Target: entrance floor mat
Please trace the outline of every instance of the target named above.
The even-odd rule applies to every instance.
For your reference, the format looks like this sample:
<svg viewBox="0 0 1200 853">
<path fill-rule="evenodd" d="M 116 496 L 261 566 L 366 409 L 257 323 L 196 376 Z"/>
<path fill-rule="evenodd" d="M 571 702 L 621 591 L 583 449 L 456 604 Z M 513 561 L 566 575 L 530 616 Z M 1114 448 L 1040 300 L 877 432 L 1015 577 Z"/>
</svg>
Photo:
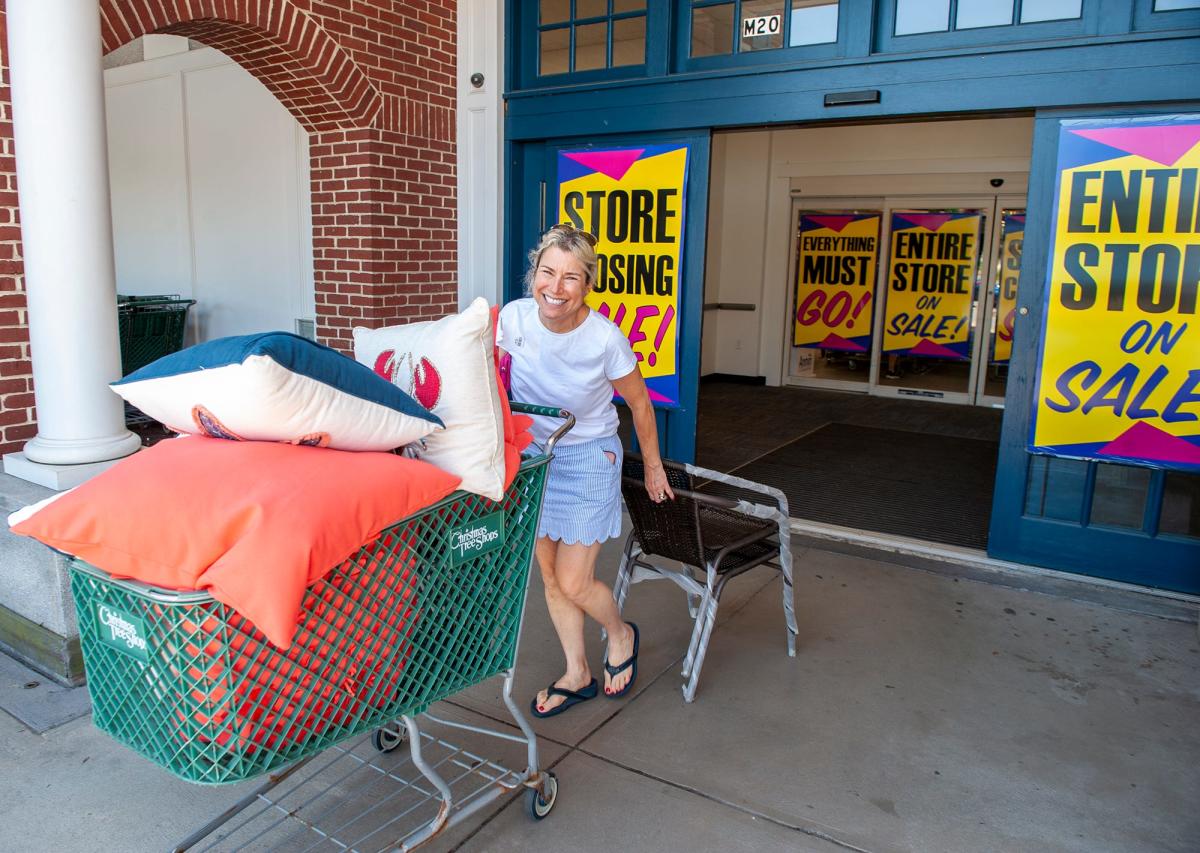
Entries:
<svg viewBox="0 0 1200 853">
<path fill-rule="evenodd" d="M 788 496 L 791 517 L 971 548 L 986 549 L 998 449 L 996 441 L 870 427 L 841 423 L 829 423 L 731 472 L 737 476 L 779 488 Z M 729 489 L 718 483 L 708 483 L 705 488 L 717 494 Z"/>
</svg>

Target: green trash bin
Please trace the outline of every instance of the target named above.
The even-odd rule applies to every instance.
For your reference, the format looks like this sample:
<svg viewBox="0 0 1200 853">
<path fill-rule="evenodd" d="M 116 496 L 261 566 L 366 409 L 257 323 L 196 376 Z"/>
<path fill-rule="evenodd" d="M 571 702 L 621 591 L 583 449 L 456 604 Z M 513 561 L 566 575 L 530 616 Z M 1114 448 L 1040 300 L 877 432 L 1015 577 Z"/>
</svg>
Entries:
<svg viewBox="0 0 1200 853">
<path fill-rule="evenodd" d="M 164 356 L 180 350 L 183 344 L 188 309 L 195 304 L 195 300 L 182 298 L 176 295 L 128 296 L 118 295 L 118 321 L 123 375 L 127 375 Z"/>
</svg>

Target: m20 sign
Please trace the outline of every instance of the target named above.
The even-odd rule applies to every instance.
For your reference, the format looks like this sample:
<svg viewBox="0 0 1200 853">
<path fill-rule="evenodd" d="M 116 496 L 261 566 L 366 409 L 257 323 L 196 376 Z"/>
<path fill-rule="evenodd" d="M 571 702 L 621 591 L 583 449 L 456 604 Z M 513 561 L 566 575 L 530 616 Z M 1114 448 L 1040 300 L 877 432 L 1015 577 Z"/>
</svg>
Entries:
<svg viewBox="0 0 1200 853">
<path fill-rule="evenodd" d="M 760 36 L 769 36 L 779 34 L 782 28 L 782 15 L 769 15 L 768 16 L 748 17 L 742 20 L 742 38 L 750 38 Z"/>
<path fill-rule="evenodd" d="M 1197 312 L 1200 283 L 1200 114 L 1061 122 L 1056 193 L 1034 412 L 1029 445 L 1031 452 L 1200 472 L 1200 317 Z"/>
</svg>

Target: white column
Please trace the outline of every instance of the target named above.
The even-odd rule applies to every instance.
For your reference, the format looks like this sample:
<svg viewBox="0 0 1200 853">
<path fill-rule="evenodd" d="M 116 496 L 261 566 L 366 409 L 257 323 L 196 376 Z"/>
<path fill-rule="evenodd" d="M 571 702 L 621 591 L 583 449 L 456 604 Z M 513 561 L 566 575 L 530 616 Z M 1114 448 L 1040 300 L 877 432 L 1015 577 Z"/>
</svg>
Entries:
<svg viewBox="0 0 1200 853">
<path fill-rule="evenodd" d="M 457 127 L 459 308 L 463 308 L 480 295 L 495 305 L 502 299 L 503 233 L 503 55 L 504 5 L 502 0 L 460 0 L 458 7 Z M 472 76 L 479 74 L 478 85 L 472 82 Z"/>
<path fill-rule="evenodd" d="M 87 472 L 77 469 L 75 477 L 43 479 L 37 467 L 85 466 L 126 456 L 139 448 L 139 439 L 125 428 L 121 401 L 106 385 L 121 375 L 115 299 L 116 295 L 108 179 L 99 4 L 77 0 L 7 0 L 7 21 L 15 147 L 38 434 L 25 445 L 24 453 L 5 457 L 6 472 L 61 489 Z"/>
</svg>

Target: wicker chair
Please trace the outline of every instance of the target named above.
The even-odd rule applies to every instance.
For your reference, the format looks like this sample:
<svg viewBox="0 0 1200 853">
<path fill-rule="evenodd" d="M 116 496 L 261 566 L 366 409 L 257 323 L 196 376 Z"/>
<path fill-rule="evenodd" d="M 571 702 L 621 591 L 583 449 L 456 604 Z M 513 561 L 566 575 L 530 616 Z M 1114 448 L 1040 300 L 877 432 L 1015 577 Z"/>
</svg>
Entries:
<svg viewBox="0 0 1200 853">
<path fill-rule="evenodd" d="M 795 656 L 796 623 L 794 614 L 787 498 L 779 490 L 717 472 L 664 460 L 664 465 L 675 499 L 657 503 L 650 499 L 645 489 L 643 460 L 637 453 L 626 453 L 622 473 L 622 490 L 633 528 L 625 544 L 624 552 L 614 589 L 618 610 L 623 609 L 631 584 L 658 577 L 671 579 L 685 591 L 694 624 L 683 668 L 685 702 L 693 701 L 722 592 L 729 580 L 758 566 L 774 567 L 783 574 L 783 596 L 789 656 Z M 753 493 L 769 499 L 768 504 L 695 491 L 694 477 L 726 483 L 739 493 Z M 680 568 L 649 561 L 647 557 L 660 557 L 683 564 Z"/>
</svg>

